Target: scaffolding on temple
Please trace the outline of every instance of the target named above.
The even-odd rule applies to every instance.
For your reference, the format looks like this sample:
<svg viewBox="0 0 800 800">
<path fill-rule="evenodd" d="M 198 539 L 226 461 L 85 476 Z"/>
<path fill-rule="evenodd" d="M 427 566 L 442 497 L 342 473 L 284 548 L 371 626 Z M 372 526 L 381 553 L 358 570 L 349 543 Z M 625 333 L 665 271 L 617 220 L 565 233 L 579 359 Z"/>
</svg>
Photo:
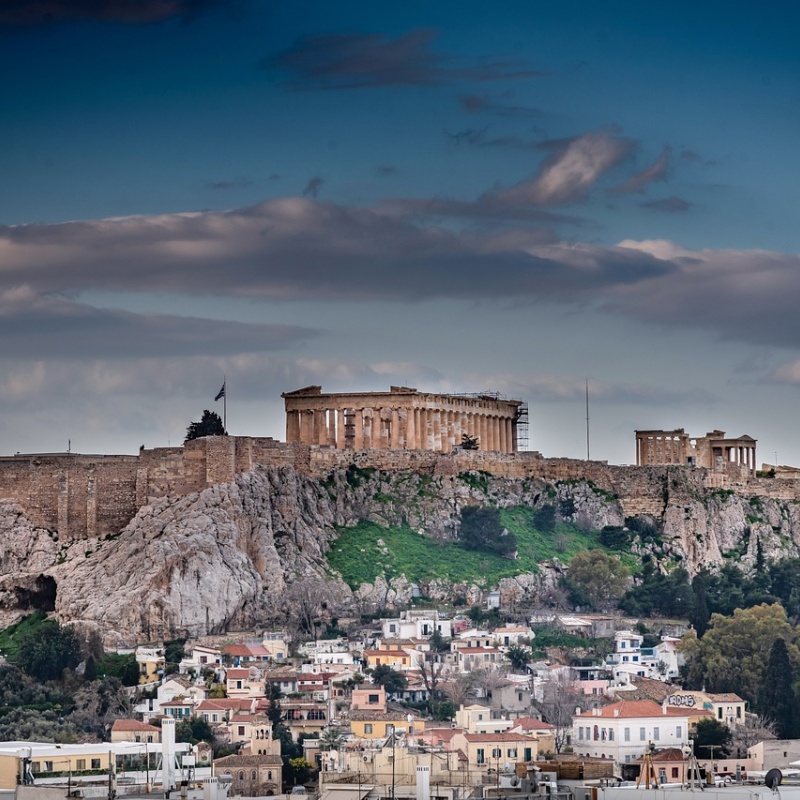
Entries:
<svg viewBox="0 0 800 800">
<path fill-rule="evenodd" d="M 515 443 L 515 448 L 516 452 L 527 451 L 529 442 L 529 411 L 527 402 L 522 401 L 517 410 L 514 421 L 516 434 Z M 474 393 L 458 393 L 462 396 L 481 398 L 492 400 L 515 400 L 518 398 L 511 398 L 499 392 L 493 391 L 483 391 Z"/>
</svg>

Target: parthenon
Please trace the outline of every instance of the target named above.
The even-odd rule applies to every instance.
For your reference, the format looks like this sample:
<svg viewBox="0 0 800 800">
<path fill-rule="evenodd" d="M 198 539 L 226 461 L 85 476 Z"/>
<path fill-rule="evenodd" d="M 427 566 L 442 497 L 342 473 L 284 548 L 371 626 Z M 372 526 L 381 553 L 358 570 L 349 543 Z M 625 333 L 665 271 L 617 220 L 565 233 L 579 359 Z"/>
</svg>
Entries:
<svg viewBox="0 0 800 800">
<path fill-rule="evenodd" d="M 667 465 L 671 464 L 712 468 L 719 462 L 736 464 L 745 467 L 754 473 L 756 468 L 756 440 L 747 435 L 735 438 L 726 438 L 724 431 L 716 430 L 707 433 L 704 437 L 692 438 L 682 428 L 670 431 L 658 430 L 636 430 L 636 465 Z"/>
<path fill-rule="evenodd" d="M 391 386 L 389 392 L 364 392 L 323 394 L 320 386 L 310 386 L 282 394 L 285 401 L 287 441 L 354 450 L 375 449 L 414 449 L 450 452 L 461 443 L 463 434 L 478 438 L 480 450 L 514 453 L 518 450 L 518 425 L 521 409 L 526 408 L 522 401 L 505 399 L 492 395 L 455 395 L 418 392 L 414 387 Z"/>
</svg>

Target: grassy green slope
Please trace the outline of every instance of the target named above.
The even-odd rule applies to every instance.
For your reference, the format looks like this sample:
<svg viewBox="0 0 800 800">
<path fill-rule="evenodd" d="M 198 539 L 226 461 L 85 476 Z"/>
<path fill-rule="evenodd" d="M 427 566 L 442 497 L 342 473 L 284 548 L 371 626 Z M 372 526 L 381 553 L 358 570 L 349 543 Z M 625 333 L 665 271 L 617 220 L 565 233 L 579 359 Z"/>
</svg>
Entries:
<svg viewBox="0 0 800 800">
<path fill-rule="evenodd" d="M 439 543 L 404 526 L 385 528 L 373 523 L 363 522 L 353 528 L 342 528 L 328 555 L 328 563 L 354 589 L 364 582 L 371 583 L 380 575 L 388 579 L 403 575 L 411 582 L 424 582 L 439 578 L 453 582 L 468 582 L 490 587 L 502 578 L 539 570 L 539 563 L 557 557 L 566 563 L 579 551 L 598 548 L 605 550 L 598 542 L 596 531 L 582 531 L 569 524 L 559 524 L 554 533 L 544 533 L 534 527 L 532 509 L 521 506 L 501 510 L 501 522 L 517 538 L 518 558 L 513 560 L 489 553 L 464 549 L 456 543 Z"/>
</svg>

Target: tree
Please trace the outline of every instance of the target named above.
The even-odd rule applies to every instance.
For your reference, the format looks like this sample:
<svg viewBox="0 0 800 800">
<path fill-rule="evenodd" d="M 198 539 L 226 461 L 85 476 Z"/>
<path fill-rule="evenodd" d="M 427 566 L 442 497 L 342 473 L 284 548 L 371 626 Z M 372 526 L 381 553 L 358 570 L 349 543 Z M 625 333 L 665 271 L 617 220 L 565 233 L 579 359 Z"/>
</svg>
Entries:
<svg viewBox="0 0 800 800">
<path fill-rule="evenodd" d="M 736 609 L 732 617 L 725 617 L 719 614 L 712 614 L 710 625 L 704 636 L 697 643 L 698 655 L 707 687 L 712 692 L 734 691 L 752 703 L 756 702 L 773 642 L 780 637 L 785 641 L 789 660 L 793 671 L 800 662 L 800 652 L 795 641 L 795 631 L 787 619 L 785 611 L 779 603 L 770 605 L 764 604 L 745 609 Z"/>
<path fill-rule="evenodd" d="M 717 758 L 725 758 L 730 754 L 731 731 L 725 724 L 714 718 L 700 719 L 697 724 L 695 734 L 693 738 L 695 755 L 699 758 L 710 760 Z"/>
<path fill-rule="evenodd" d="M 528 664 L 532 658 L 532 654 L 531 649 L 520 645 L 512 645 L 506 652 L 506 657 L 510 662 L 513 672 L 518 673 L 524 673 Z"/>
<path fill-rule="evenodd" d="M 758 698 L 758 707 L 764 719 L 773 724 L 778 738 L 785 739 L 794 738 L 796 727 L 794 721 L 796 706 L 792 677 L 793 671 L 785 641 L 780 638 L 773 641 Z"/>
<path fill-rule="evenodd" d="M 187 442 L 199 438 L 210 436 L 222 436 L 227 435 L 221 417 L 215 412 L 204 410 L 203 414 L 199 422 L 191 422 L 187 429 L 185 440 Z"/>
<path fill-rule="evenodd" d="M 607 555 L 602 550 L 590 550 L 578 553 L 569 563 L 564 582 L 573 603 L 579 606 L 587 606 L 602 611 L 607 611 L 614 607 L 625 591 L 629 576 L 628 569 L 617 559 Z"/>
<path fill-rule="evenodd" d="M 461 449 L 466 450 L 479 450 L 479 437 L 470 435 L 467 433 L 463 433 L 461 439 Z"/>
<path fill-rule="evenodd" d="M 332 726 L 328 726 L 322 731 L 319 738 L 320 748 L 323 752 L 339 749 L 344 742 L 345 738 L 340 729 Z"/>
<path fill-rule="evenodd" d="M 533 513 L 533 522 L 536 529 L 542 532 L 548 533 L 554 531 L 556 526 L 556 510 L 554 505 L 548 503 L 536 508 Z"/>
<path fill-rule="evenodd" d="M 403 690 L 407 685 L 407 680 L 403 674 L 393 669 L 386 664 L 377 665 L 372 674 L 372 679 L 373 683 L 383 687 L 388 695 L 393 695 Z"/>
<path fill-rule="evenodd" d="M 109 653 L 104 655 L 98 665 L 98 675 L 101 677 L 112 677 L 116 678 L 121 682 L 123 686 L 135 686 L 139 684 L 140 670 L 134 653 L 119 654 L 115 653 Z"/>
<path fill-rule="evenodd" d="M 513 553 L 516 549 L 516 541 L 513 535 L 504 529 L 501 523 L 499 509 L 492 507 L 466 506 L 461 511 L 459 535 L 459 540 L 466 549 L 485 551 L 505 555 Z"/>
<path fill-rule="evenodd" d="M 40 681 L 58 680 L 62 678 L 65 669 L 74 669 L 81 662 L 81 640 L 72 626 L 61 627 L 55 620 L 48 620 L 34 630 L 26 631 L 20 639 L 16 662 L 23 671 Z"/>
<path fill-rule="evenodd" d="M 550 677 L 542 686 L 542 699 L 537 705 L 545 722 L 553 727 L 556 753 L 560 753 L 568 741 L 572 728 L 574 712 L 581 700 L 581 693 L 575 689 L 573 680 L 565 673 Z"/>
<path fill-rule="evenodd" d="M 704 573 L 700 572 L 694 577 L 691 584 L 693 596 L 693 601 L 691 613 L 689 619 L 699 638 L 704 635 L 708 627 L 710 619 L 710 615 L 706 595 L 706 585 Z"/>
<path fill-rule="evenodd" d="M 213 743 L 214 739 L 214 734 L 210 724 L 205 720 L 200 717 L 192 716 L 178 722 L 175 728 L 176 741 L 190 743 L 194 745 L 201 741 Z"/>
<path fill-rule="evenodd" d="M 177 670 L 180 662 L 185 656 L 184 646 L 186 642 L 186 638 L 177 638 L 179 639 L 168 640 L 164 642 L 164 653 L 166 668 L 166 675 Z"/>
</svg>

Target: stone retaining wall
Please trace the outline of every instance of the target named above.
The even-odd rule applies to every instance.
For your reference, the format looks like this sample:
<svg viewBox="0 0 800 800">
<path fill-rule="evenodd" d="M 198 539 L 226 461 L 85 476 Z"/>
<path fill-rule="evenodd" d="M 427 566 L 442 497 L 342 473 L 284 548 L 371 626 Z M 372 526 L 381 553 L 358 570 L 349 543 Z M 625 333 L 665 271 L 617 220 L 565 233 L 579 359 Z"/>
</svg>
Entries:
<svg viewBox="0 0 800 800">
<path fill-rule="evenodd" d="M 411 470 L 434 475 L 452 475 L 471 470 L 483 471 L 502 478 L 537 478 L 548 482 L 589 479 L 599 489 L 619 497 L 625 516 L 645 514 L 660 518 L 668 500 L 702 497 L 708 490 L 731 490 L 746 496 L 762 496 L 784 501 L 800 500 L 800 479 L 760 479 L 751 476 L 746 468 L 727 463 L 714 470 L 673 466 L 613 466 L 603 462 L 564 458 L 546 459 L 534 451 L 512 454 L 478 451 L 457 451 L 447 454 L 423 450 L 373 450 L 351 451 L 299 443 L 283 443 L 267 438 L 239 437 L 206 437 L 179 447 L 142 449 L 138 455 L 35 454 L 0 457 L 0 498 L 18 503 L 35 525 L 57 533 L 61 539 L 115 534 L 127 524 L 140 507 L 159 497 L 185 495 L 212 485 L 232 481 L 236 474 L 250 471 L 256 466 L 276 467 L 289 466 L 314 477 L 325 477 L 334 469 L 353 465 L 388 471 Z"/>
</svg>

